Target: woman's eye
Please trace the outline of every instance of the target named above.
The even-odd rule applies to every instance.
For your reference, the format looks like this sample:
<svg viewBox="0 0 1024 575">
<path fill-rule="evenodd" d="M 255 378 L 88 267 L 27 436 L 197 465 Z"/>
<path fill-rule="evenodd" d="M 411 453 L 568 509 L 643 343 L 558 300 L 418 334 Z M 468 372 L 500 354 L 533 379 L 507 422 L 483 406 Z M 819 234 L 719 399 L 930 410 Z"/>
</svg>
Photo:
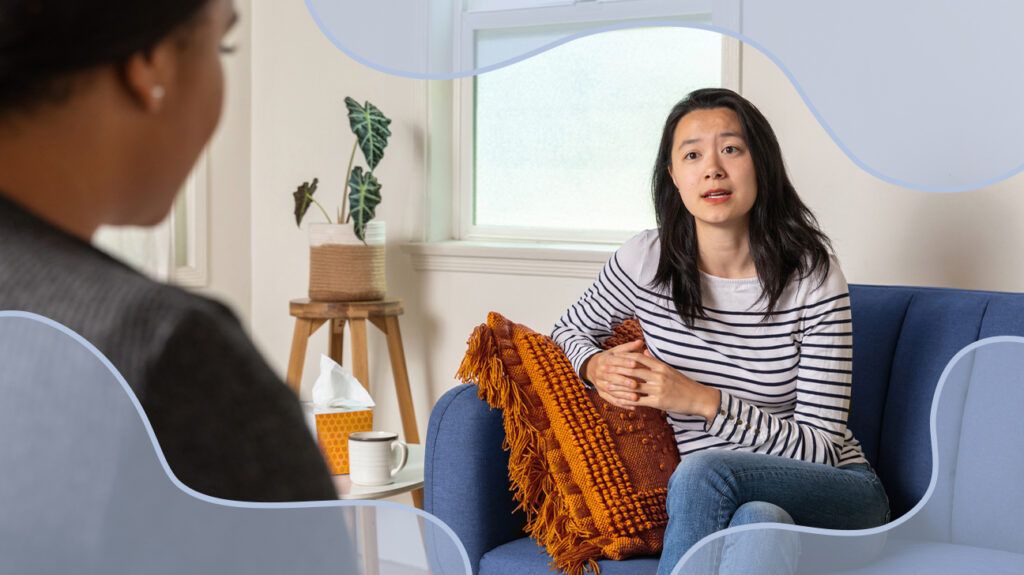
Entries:
<svg viewBox="0 0 1024 575">
<path fill-rule="evenodd" d="M 734 146 L 729 145 L 731 146 L 726 146 L 722 151 L 728 154 L 737 152 L 739 150 Z"/>
<path fill-rule="evenodd" d="M 691 151 L 684 155 L 684 159 L 695 159 L 697 154 L 696 153 Z"/>
</svg>

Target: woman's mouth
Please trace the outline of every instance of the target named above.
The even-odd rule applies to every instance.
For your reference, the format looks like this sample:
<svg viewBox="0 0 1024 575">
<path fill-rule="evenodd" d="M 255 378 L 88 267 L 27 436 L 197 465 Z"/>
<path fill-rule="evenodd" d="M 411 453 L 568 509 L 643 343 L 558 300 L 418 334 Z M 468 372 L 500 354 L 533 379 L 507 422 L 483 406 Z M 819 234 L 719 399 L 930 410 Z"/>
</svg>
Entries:
<svg viewBox="0 0 1024 575">
<path fill-rule="evenodd" d="M 731 191 L 720 189 L 713 189 L 701 194 L 701 198 L 711 203 L 721 203 L 726 201 L 731 197 L 732 193 Z"/>
</svg>

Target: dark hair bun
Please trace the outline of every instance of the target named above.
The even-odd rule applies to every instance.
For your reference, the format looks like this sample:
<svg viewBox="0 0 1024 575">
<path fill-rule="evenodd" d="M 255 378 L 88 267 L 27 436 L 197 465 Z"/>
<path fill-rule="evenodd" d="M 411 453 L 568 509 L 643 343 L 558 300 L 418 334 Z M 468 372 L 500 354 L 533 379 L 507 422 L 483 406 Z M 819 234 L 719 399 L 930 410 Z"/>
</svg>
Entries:
<svg viewBox="0 0 1024 575">
<path fill-rule="evenodd" d="M 44 100 L 60 98 L 59 80 L 71 73 L 123 60 L 135 52 L 151 47 L 196 14 L 210 0 L 106 0 L 102 2 L 86 0 L 0 0 L 0 112 L 36 104 Z"/>
</svg>

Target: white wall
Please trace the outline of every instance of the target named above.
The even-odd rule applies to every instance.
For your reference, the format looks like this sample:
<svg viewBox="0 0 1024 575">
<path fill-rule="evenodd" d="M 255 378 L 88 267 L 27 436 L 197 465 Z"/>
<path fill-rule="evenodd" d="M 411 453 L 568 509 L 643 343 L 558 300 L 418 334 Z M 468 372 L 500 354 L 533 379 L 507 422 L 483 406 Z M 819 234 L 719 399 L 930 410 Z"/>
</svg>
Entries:
<svg viewBox="0 0 1024 575">
<path fill-rule="evenodd" d="M 252 308 L 251 291 L 252 282 L 251 251 L 251 143 L 252 139 L 251 88 L 250 0 L 236 0 L 236 6 L 242 16 L 228 42 L 236 44 L 236 52 L 223 59 L 226 82 L 225 100 L 221 121 L 211 142 L 209 174 L 210 190 L 207 207 L 208 243 L 208 285 L 200 291 L 206 295 L 216 297 L 227 303 L 246 326 L 250 325 Z"/>
<path fill-rule="evenodd" d="M 417 340 L 421 337 L 424 309 L 418 299 L 417 278 L 398 249 L 401 243 L 419 239 L 423 232 L 423 200 L 425 193 L 425 124 L 427 84 L 377 73 L 347 58 L 320 33 L 302 2 L 264 2 L 253 6 L 252 119 L 252 329 L 255 340 L 282 376 L 285 372 L 294 322 L 288 314 L 288 300 L 305 296 L 308 288 L 308 230 L 295 228 L 292 193 L 300 182 L 317 177 L 321 180 L 317 197 L 330 213 L 339 205 L 346 168 L 354 138 L 349 128 L 343 97 L 350 96 L 360 101 L 370 100 L 392 119 L 389 145 L 375 173 L 382 184 L 383 199 L 376 216 L 387 224 L 389 295 L 406 299 L 406 314 L 401 318 L 421 433 L 425 435 L 427 417 L 433 396 L 421 383 L 426 359 Z M 376 397 L 375 428 L 401 430 L 383 335 L 370 327 L 370 365 L 372 390 Z M 319 353 L 326 352 L 326 328 L 312 339 L 307 355 L 303 395 L 307 395 L 317 373 Z M 306 216 L 309 222 L 323 217 L 315 208 Z"/>
<path fill-rule="evenodd" d="M 352 141 L 342 100 L 345 95 L 371 100 L 393 119 L 390 145 L 378 171 L 385 197 L 378 216 L 388 224 L 388 291 L 407 302 L 402 325 L 421 435 L 425 435 L 430 406 L 449 387 L 471 330 L 492 309 L 540 330 L 548 330 L 556 318 L 589 285 L 589 280 L 445 272 L 415 272 L 399 244 L 422 239 L 425 235 L 427 162 L 426 153 L 428 83 L 384 75 L 351 61 L 321 36 L 301 2 L 265 2 L 253 7 L 251 210 L 251 310 L 253 335 L 275 368 L 284 374 L 293 325 L 287 311 L 288 300 L 305 295 L 308 274 L 307 235 L 293 224 L 291 192 L 299 181 L 320 177 L 322 200 L 335 207 Z M 937 195 L 895 188 L 861 172 L 826 135 L 780 70 L 755 50 L 744 47 L 742 84 L 745 95 L 761 108 L 776 129 L 796 186 L 833 239 L 850 282 L 925 285 L 1024 292 L 1024 266 L 1017 265 L 1016 246 L 1024 245 L 1024 232 L 1013 224 L 1024 212 L 1024 195 L 1011 192 L 1024 181 L 1021 177 L 971 194 Z M 401 429 L 382 337 L 371 332 L 371 379 L 379 405 L 375 425 L 381 429 Z M 307 360 L 304 393 L 315 379 L 316 355 L 326 349 L 326 335 L 322 332 L 312 341 Z M 443 84 L 434 84 L 433 95 L 448 93 Z M 433 150 L 431 165 L 444 167 Z"/>
<path fill-rule="evenodd" d="M 1019 224 L 1024 214 L 1024 194 L 1020 194 L 1024 178 L 1020 175 L 985 189 L 959 194 L 938 194 L 915 191 L 889 185 L 859 170 L 822 129 L 787 79 L 775 65 L 754 48 L 743 47 L 743 93 L 762 110 L 777 132 L 796 189 L 818 216 L 824 230 L 831 236 L 850 283 L 900 284 L 1003 291 L 1024 291 L 1024 270 L 1017 249 L 1024 244 L 1024 231 Z"/>
</svg>

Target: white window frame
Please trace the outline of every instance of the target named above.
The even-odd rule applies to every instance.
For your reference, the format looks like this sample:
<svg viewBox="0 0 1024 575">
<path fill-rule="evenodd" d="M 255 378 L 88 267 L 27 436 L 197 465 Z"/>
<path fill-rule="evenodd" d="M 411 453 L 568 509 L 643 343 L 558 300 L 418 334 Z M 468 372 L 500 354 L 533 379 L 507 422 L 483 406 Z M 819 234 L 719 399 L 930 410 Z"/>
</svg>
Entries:
<svg viewBox="0 0 1024 575">
<path fill-rule="evenodd" d="M 143 264 L 140 270 L 158 281 L 171 282 L 184 287 L 201 288 L 208 286 L 208 212 L 210 151 L 207 147 L 201 154 L 197 162 L 177 196 L 168 216 L 160 223 L 149 228 L 133 228 L 134 233 L 141 232 L 152 240 L 154 248 L 149 254 L 148 264 Z M 132 241 L 123 228 L 113 227 L 105 230 L 115 243 Z M 130 261 L 115 245 L 101 245 L 100 249 L 109 250 L 117 257 Z M 184 229 L 184 253 L 178 251 L 178 226 Z M 182 212 L 183 219 L 179 219 L 179 205 Z M 183 264 L 178 265 L 179 258 Z"/>
<path fill-rule="evenodd" d="M 458 19 L 454 28 L 454 62 L 456 70 L 473 69 L 477 33 L 481 31 L 550 25 L 590 23 L 594 24 L 662 20 L 673 18 L 711 17 L 712 24 L 721 28 L 739 29 L 741 0 L 558 0 L 474 0 L 478 10 L 461 10 L 454 16 Z M 617 244 L 629 238 L 633 232 L 564 230 L 510 226 L 482 226 L 474 223 L 474 159 L 475 75 L 456 80 L 453 92 L 453 170 L 452 235 L 458 241 L 484 242 L 503 241 L 520 242 Z M 727 35 L 723 38 L 722 57 L 722 86 L 740 92 L 740 41 Z"/>
<path fill-rule="evenodd" d="M 196 288 L 206 287 L 208 283 L 208 208 L 210 180 L 209 168 L 210 162 L 210 150 L 208 146 L 201 154 L 196 165 L 186 180 L 184 187 L 176 201 L 183 201 L 185 218 L 183 225 L 185 232 L 185 253 L 181 254 L 184 261 L 182 265 L 178 265 L 176 208 L 172 210 L 169 220 L 170 280 L 181 286 Z"/>
</svg>

